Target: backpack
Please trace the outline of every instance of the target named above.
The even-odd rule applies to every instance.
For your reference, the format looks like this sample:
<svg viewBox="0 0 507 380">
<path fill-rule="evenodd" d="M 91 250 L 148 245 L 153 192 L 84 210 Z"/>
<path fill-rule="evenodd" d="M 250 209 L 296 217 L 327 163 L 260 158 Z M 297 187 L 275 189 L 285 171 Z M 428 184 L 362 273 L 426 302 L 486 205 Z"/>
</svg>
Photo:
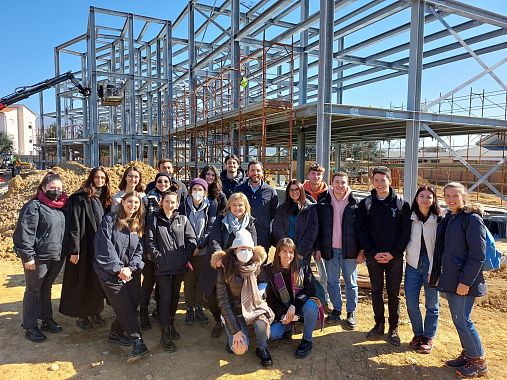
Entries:
<svg viewBox="0 0 507 380">
<path fill-rule="evenodd" d="M 494 238 L 492 234 L 489 229 L 485 225 L 486 231 L 486 251 L 485 258 L 482 269 L 484 271 L 490 271 L 499 269 L 501 265 L 501 259 L 502 255 L 500 251 L 496 247 Z M 463 221 L 464 224 L 463 227 L 465 231 L 468 226 L 468 216 Z"/>
<path fill-rule="evenodd" d="M 396 203 L 399 214 L 400 212 L 401 214 L 402 210 L 404 204 L 404 200 L 401 195 L 397 194 L 396 195 Z M 365 203 L 366 213 L 369 214 L 372 203 L 372 196 L 371 194 L 366 197 L 365 198 Z"/>
</svg>

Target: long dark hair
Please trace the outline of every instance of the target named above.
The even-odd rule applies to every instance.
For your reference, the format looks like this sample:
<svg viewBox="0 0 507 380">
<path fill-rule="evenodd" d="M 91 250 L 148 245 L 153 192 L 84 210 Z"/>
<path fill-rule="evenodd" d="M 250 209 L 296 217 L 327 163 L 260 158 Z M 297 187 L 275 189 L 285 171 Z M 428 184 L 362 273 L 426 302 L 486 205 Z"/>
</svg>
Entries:
<svg viewBox="0 0 507 380">
<path fill-rule="evenodd" d="M 123 196 L 122 201 L 127 199 L 132 196 L 138 197 L 140 204 L 139 208 L 129 219 L 126 214 L 122 204 L 120 202 L 120 206 L 116 208 L 115 213 L 117 218 L 116 227 L 120 229 L 128 228 L 132 232 L 136 232 L 140 238 L 142 237 L 144 228 L 144 208 L 140 193 L 136 191 L 132 191 L 127 193 Z"/>
<path fill-rule="evenodd" d="M 144 186 L 142 182 L 142 174 L 140 170 L 135 166 L 129 166 L 124 172 L 121 179 L 119 186 L 118 185 L 119 190 L 125 190 L 127 185 L 127 177 L 130 172 L 133 171 L 137 172 L 139 175 L 139 182 L 136 186 L 134 190 L 137 192 L 143 192 L 144 190 Z"/>
<path fill-rule="evenodd" d="M 428 185 L 424 185 L 418 188 L 416 193 L 411 207 L 411 211 L 415 213 L 418 219 L 422 221 L 427 219 L 427 217 L 423 215 L 419 208 L 419 206 L 417 202 L 417 198 L 422 191 L 429 191 L 433 196 L 433 202 L 429 210 L 430 214 L 434 214 L 437 217 L 441 215 L 441 210 L 439 206 L 436 192 L 434 188 Z"/>
<path fill-rule="evenodd" d="M 93 197 L 95 193 L 94 181 L 94 177 L 97 172 L 102 171 L 105 175 L 105 183 L 103 187 L 104 188 L 99 198 L 104 208 L 109 208 L 112 204 L 112 198 L 110 192 L 110 183 L 109 176 L 104 166 L 99 166 L 92 169 L 89 174 L 82 186 L 83 191 L 86 193 L 89 198 Z"/>
<path fill-rule="evenodd" d="M 285 201 L 284 203 L 288 213 L 292 212 L 291 211 L 291 205 L 293 201 L 291 197 L 290 196 L 290 190 L 291 186 L 296 185 L 299 189 L 299 195 L 298 204 L 301 209 L 304 204 L 305 204 L 306 200 L 306 194 L 302 184 L 299 180 L 295 179 L 293 179 L 287 184 L 286 191 Z"/>
<path fill-rule="evenodd" d="M 300 267 L 300 263 L 299 261 L 297 248 L 293 240 L 289 238 L 282 238 L 277 243 L 275 252 L 273 260 L 273 273 L 277 273 L 282 271 L 282 267 L 280 257 L 280 253 L 283 248 L 288 248 L 294 250 L 294 257 L 289 267 L 291 273 L 299 271 Z"/>
<path fill-rule="evenodd" d="M 63 186 L 63 182 L 60 176 L 57 172 L 53 171 L 48 171 L 42 179 L 40 183 L 37 188 L 35 195 L 30 199 L 34 200 L 38 198 L 39 191 L 40 192 L 44 192 L 43 187 L 54 181 L 61 181 Z"/>
<path fill-rule="evenodd" d="M 209 170 L 213 171 L 215 175 L 215 179 L 212 183 L 208 185 L 208 195 L 209 195 L 214 199 L 218 200 L 223 189 L 222 181 L 221 181 L 218 169 L 215 166 L 211 165 L 205 165 L 200 172 L 199 177 L 205 180 L 206 180 L 206 175 Z"/>
</svg>

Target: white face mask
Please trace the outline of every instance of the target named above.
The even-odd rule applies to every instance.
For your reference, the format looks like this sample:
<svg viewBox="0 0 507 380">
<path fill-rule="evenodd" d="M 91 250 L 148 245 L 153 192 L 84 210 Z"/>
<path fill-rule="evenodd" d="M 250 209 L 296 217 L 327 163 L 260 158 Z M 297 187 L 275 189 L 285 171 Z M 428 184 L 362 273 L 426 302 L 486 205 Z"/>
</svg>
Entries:
<svg viewBox="0 0 507 380">
<path fill-rule="evenodd" d="M 253 255 L 253 251 L 250 249 L 242 249 L 238 251 L 237 250 L 236 255 L 238 260 L 242 263 L 247 263 L 251 259 Z"/>
<path fill-rule="evenodd" d="M 201 201 L 204 197 L 204 193 L 200 192 L 192 192 L 192 198 L 197 201 Z"/>
</svg>

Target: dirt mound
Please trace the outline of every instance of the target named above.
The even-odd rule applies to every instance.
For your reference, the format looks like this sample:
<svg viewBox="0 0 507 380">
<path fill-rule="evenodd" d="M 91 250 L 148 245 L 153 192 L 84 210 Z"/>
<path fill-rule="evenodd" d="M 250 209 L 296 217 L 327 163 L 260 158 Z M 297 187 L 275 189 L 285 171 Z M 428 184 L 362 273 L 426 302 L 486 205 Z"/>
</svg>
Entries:
<svg viewBox="0 0 507 380">
<path fill-rule="evenodd" d="M 0 209 L 3 211 L 0 214 L 0 259 L 15 259 L 15 255 L 13 249 L 12 237 L 21 207 L 35 194 L 38 185 L 47 171 L 40 171 L 36 170 L 16 177 L 10 181 L 8 190 L 0 200 Z M 86 179 L 90 169 L 84 165 L 74 162 L 67 162 L 51 169 L 59 173 L 62 178 L 64 190 L 69 195 L 76 191 L 83 183 Z M 110 168 L 106 168 L 110 178 L 111 190 L 112 194 L 116 192 L 122 176 L 126 168 L 133 165 L 140 169 L 144 185 L 153 180 L 157 172 L 152 167 L 140 162 L 134 161 L 124 165 L 116 165 Z"/>
</svg>

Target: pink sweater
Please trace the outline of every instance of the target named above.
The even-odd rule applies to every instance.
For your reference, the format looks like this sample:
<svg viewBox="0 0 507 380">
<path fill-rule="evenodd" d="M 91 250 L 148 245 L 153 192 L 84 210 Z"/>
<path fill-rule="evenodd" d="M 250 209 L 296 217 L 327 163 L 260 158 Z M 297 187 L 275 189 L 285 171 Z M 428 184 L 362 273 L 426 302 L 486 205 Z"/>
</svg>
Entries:
<svg viewBox="0 0 507 380">
<path fill-rule="evenodd" d="M 330 188 L 331 197 L 333 209 L 333 221 L 332 244 L 332 248 L 336 248 L 340 249 L 344 247 L 342 247 L 342 225 L 343 213 L 345 208 L 348 203 L 348 199 L 351 192 L 350 187 L 342 200 L 337 200 L 333 192 Z"/>
</svg>

